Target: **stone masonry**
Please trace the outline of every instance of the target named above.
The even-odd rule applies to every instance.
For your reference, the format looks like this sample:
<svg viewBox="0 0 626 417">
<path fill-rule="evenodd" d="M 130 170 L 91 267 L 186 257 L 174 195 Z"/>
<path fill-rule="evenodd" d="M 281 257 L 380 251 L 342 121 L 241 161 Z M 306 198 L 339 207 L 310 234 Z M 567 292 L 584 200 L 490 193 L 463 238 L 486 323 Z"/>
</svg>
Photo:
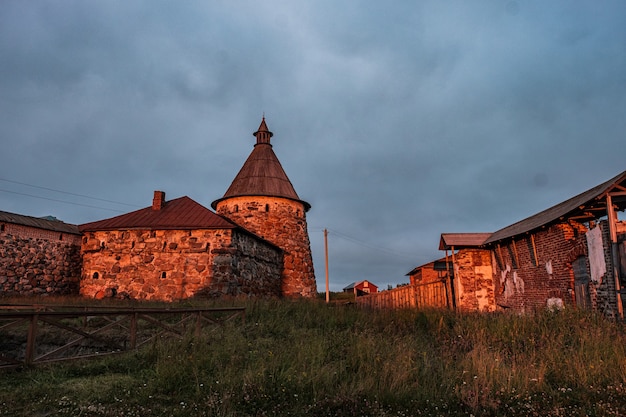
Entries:
<svg viewBox="0 0 626 417">
<path fill-rule="evenodd" d="M 305 207 L 300 202 L 282 198 L 257 196 L 251 197 L 242 196 L 225 199 L 218 203 L 216 211 L 244 228 L 249 230 L 279 247 L 284 251 L 284 264 L 282 290 L 282 294 L 286 296 L 295 296 L 314 297 L 316 292 L 315 278 L 307 228 Z"/>
<path fill-rule="evenodd" d="M 208 229 L 204 230 L 130 230 L 86 232 L 83 243 L 83 271 L 81 287 L 81 295 L 98 298 L 115 296 L 151 300 L 177 300 L 199 295 L 213 297 L 224 296 L 280 296 L 280 277 L 282 269 L 282 254 L 280 250 L 245 232 L 234 229 Z"/>
<path fill-rule="evenodd" d="M 78 294 L 78 289 L 81 265 L 80 252 L 80 247 L 72 242 L 72 234 L 66 240 L 58 240 L 60 233 L 52 232 L 56 240 L 37 238 L 18 237 L 10 233 L 0 232 L 0 294 L 5 296 L 18 295 L 22 296 L 43 295 L 57 295 Z"/>
<path fill-rule="evenodd" d="M 457 308 L 462 311 L 473 311 L 490 312 L 496 309 L 494 293 L 493 272 L 491 254 L 489 250 L 479 249 L 461 249 L 455 256 L 455 286 L 457 301 Z"/>
</svg>

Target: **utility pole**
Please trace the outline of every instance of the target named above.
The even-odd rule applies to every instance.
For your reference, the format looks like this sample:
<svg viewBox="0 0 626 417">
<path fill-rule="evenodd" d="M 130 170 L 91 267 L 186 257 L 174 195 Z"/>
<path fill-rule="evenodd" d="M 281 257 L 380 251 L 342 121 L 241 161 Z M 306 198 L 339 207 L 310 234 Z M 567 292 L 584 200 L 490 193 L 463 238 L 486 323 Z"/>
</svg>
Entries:
<svg viewBox="0 0 626 417">
<path fill-rule="evenodd" d="M 328 233 L 327 229 L 324 229 L 324 233 L 325 253 L 325 273 L 326 295 L 326 303 L 329 303 L 330 299 L 329 290 L 329 278 L 328 257 L 328 238 L 327 240 Z"/>
</svg>

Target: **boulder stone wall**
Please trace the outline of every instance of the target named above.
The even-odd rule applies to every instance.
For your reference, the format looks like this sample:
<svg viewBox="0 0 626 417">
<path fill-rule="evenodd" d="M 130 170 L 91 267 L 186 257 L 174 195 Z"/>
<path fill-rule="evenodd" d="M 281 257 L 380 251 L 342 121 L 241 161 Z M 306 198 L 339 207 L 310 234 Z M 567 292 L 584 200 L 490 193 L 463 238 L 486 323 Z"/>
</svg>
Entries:
<svg viewBox="0 0 626 417">
<path fill-rule="evenodd" d="M 283 250 L 284 254 L 284 267 L 282 277 L 282 296 L 293 296 L 314 297 L 317 291 L 304 205 L 300 202 L 283 198 L 256 196 L 245 196 L 228 198 L 218 202 L 216 211 L 246 229 L 269 241 Z"/>
<path fill-rule="evenodd" d="M 83 296 L 99 298 L 118 296 L 126 298 L 169 301 L 203 295 L 216 297 L 224 295 L 248 295 L 271 294 L 275 290 L 265 288 L 269 279 L 253 282 L 245 277 L 258 276 L 257 270 L 263 271 L 263 276 L 274 276 L 274 281 L 280 278 L 280 269 L 274 258 L 280 257 L 280 250 L 251 235 L 241 238 L 238 230 L 226 229 L 203 229 L 199 230 L 130 230 L 86 232 L 82 243 L 83 265 L 80 292 Z M 255 259 L 260 265 L 239 264 L 251 256 L 240 252 L 253 249 L 262 254 Z M 273 252 L 273 258 L 264 252 Z M 240 245 L 239 240 L 247 241 Z"/>
<path fill-rule="evenodd" d="M 80 246 L 75 244 L 68 240 L 51 240 L 40 238 L 25 238 L 6 233 L 0 233 L 0 296 L 28 296 L 67 295 L 78 294 L 81 271 L 81 265 Z"/>
</svg>

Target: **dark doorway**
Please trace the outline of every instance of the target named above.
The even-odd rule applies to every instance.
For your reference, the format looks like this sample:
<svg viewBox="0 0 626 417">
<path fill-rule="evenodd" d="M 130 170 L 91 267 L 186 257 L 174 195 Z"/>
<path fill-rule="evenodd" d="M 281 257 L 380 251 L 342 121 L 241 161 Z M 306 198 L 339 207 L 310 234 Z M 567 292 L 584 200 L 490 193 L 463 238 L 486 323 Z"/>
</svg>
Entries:
<svg viewBox="0 0 626 417">
<path fill-rule="evenodd" d="M 591 309 L 591 298 L 589 288 L 590 277 L 587 268 L 587 262 L 585 256 L 580 256 L 572 264 L 574 275 L 575 293 L 576 303 L 579 308 Z"/>
</svg>

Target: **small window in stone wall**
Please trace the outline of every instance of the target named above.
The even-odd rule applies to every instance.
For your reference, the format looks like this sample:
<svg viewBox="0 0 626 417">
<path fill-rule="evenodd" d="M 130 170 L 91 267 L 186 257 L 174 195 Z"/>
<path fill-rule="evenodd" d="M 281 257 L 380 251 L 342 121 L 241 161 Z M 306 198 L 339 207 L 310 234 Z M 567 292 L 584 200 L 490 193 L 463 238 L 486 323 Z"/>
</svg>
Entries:
<svg viewBox="0 0 626 417">
<path fill-rule="evenodd" d="M 99 273 L 97 272 L 93 272 L 92 277 L 94 279 L 99 279 Z"/>
<path fill-rule="evenodd" d="M 62 241 L 63 239 L 63 234 L 60 234 L 59 236 L 59 240 Z"/>
<path fill-rule="evenodd" d="M 161 280 L 162 279 L 166 279 L 167 277 L 167 273 L 164 271 L 162 271 L 160 275 Z"/>
<path fill-rule="evenodd" d="M 265 207 L 265 212 L 269 212 L 270 208 L 269 204 L 266 204 Z"/>
<path fill-rule="evenodd" d="M 4 232 L 5 230 L 5 224 L 1 224 L 0 227 L 0 232 Z"/>
<path fill-rule="evenodd" d="M 233 210 L 233 212 L 237 213 L 238 211 L 238 205 L 234 205 Z"/>
</svg>

